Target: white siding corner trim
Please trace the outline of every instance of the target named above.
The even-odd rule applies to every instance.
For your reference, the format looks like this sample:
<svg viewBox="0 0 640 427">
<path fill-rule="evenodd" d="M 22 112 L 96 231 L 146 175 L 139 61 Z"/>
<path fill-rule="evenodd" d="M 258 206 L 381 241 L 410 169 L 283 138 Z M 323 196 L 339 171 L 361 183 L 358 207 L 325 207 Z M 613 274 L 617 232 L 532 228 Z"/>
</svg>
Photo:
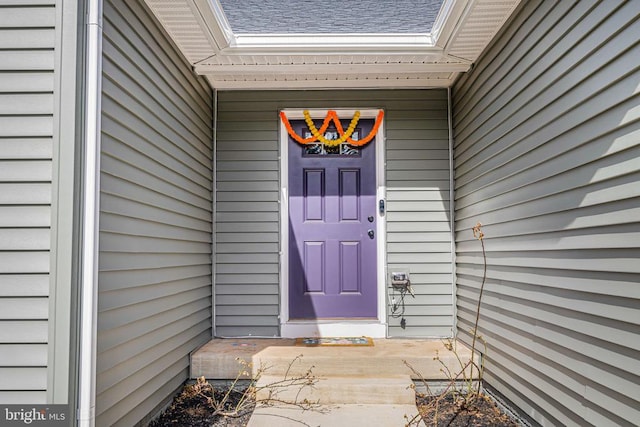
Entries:
<svg viewBox="0 0 640 427">
<path fill-rule="evenodd" d="M 84 193 L 82 197 L 83 229 L 81 253 L 80 335 L 79 342 L 80 352 L 79 359 L 78 422 L 80 427 L 91 427 L 95 425 L 96 360 L 98 259 L 99 214 L 100 164 L 100 132 L 102 64 L 102 1 L 89 2 L 86 29 L 87 46 L 85 75 L 86 83 L 85 95 L 84 154 Z"/>
</svg>

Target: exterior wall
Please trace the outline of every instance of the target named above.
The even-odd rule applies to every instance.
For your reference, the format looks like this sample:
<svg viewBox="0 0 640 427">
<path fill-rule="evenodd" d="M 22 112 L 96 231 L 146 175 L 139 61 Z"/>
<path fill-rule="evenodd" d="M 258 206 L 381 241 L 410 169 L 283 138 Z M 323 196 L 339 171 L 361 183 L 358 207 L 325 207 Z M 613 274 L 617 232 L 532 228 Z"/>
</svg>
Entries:
<svg viewBox="0 0 640 427">
<path fill-rule="evenodd" d="M 527 1 L 472 70 L 454 86 L 455 167 L 458 309 L 460 338 L 468 342 L 483 269 L 480 247 L 469 229 L 478 221 L 484 224 L 488 269 L 479 332 L 489 342 L 485 380 L 542 425 L 634 425 L 640 418 L 640 288 L 639 284 L 640 228 L 640 126 L 639 115 L 640 2 Z"/>
<path fill-rule="evenodd" d="M 100 220 L 97 386 L 96 425 L 133 425 L 152 412 L 188 378 L 189 353 L 211 338 L 212 146 L 212 94 L 205 82 L 197 78 L 141 2 L 114 0 L 104 3 Z"/>
<path fill-rule="evenodd" d="M 74 141 L 75 123 L 76 6 L 65 0 L 23 2 L 17 1 L 3 2 L 0 19 L 0 403 L 69 403 L 70 348 L 71 252 L 73 212 Z"/>
<path fill-rule="evenodd" d="M 451 236 L 449 222 L 449 186 L 447 92 L 442 90 L 391 90 L 387 91 L 305 91 L 219 92 L 217 114 L 215 249 L 215 314 L 216 336 L 277 336 L 279 332 L 279 311 L 280 193 L 279 110 L 287 108 L 384 108 L 386 112 L 387 234 L 387 268 L 410 267 L 416 298 L 407 297 L 407 329 L 399 328 L 400 319 L 389 318 L 390 327 L 389 334 L 393 336 L 452 336 L 453 317 L 451 274 Z"/>
</svg>

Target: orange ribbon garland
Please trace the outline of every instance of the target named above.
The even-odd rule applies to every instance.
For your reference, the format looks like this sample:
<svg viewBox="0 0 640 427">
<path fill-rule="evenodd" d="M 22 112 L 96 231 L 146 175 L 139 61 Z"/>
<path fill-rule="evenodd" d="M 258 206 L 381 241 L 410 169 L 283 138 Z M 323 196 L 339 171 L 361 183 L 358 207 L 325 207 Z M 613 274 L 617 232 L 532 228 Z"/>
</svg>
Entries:
<svg viewBox="0 0 640 427">
<path fill-rule="evenodd" d="M 350 136 L 346 140 L 350 145 L 357 146 L 363 146 L 372 140 L 377 133 L 384 116 L 384 111 L 380 109 L 373 127 L 370 133 L 365 138 L 357 140 L 353 140 Z M 310 138 L 301 138 L 293 129 L 284 111 L 280 111 L 280 117 L 289 135 L 297 142 L 301 144 L 309 144 L 317 141 L 317 137 L 312 135 Z M 319 134 L 324 134 L 332 121 L 335 125 L 337 130 L 341 137 L 345 134 L 336 111 L 332 110 L 328 110 L 327 115 L 324 120 L 322 125 L 318 131 Z"/>
</svg>

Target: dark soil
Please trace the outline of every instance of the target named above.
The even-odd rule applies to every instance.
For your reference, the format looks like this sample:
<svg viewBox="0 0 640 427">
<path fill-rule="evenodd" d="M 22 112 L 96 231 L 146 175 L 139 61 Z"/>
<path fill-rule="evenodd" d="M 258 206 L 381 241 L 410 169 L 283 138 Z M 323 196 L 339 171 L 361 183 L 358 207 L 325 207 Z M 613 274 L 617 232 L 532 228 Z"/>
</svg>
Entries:
<svg viewBox="0 0 640 427">
<path fill-rule="evenodd" d="M 426 396 L 419 396 L 416 401 L 422 420 L 416 419 L 412 425 L 432 427 L 518 427 L 517 423 L 499 409 L 493 400 L 483 395 L 470 399 L 457 398 L 450 394 L 444 397 Z M 186 385 L 181 392 L 174 399 L 171 405 L 157 418 L 150 423 L 148 427 L 174 427 L 178 426 L 211 427 L 246 427 L 255 405 L 253 401 L 248 402 L 245 408 L 237 414 L 227 415 L 216 413 L 209 400 L 214 397 L 220 402 L 228 389 L 214 388 L 206 382 L 206 385 L 198 384 Z M 229 402 L 224 408 L 224 412 L 232 412 L 245 390 L 231 391 Z M 403 420 L 398 420 L 398 427 L 404 424 Z M 437 423 L 433 420 L 437 416 Z"/>
<path fill-rule="evenodd" d="M 211 403 L 211 399 L 221 402 L 228 389 L 213 387 L 209 384 L 196 384 L 185 385 L 181 393 L 175 396 L 173 402 L 160 416 L 149 423 L 148 427 L 174 427 L 178 426 L 213 427 L 246 427 L 256 403 L 251 399 L 235 414 L 222 414 L 215 410 Z M 229 398 L 222 411 L 226 413 L 236 412 L 237 406 L 246 389 L 231 390 Z"/>
<path fill-rule="evenodd" d="M 505 414 L 496 406 L 495 402 L 485 395 L 477 395 L 472 398 L 466 399 L 449 394 L 443 397 L 432 396 L 420 397 L 417 398 L 417 404 L 422 420 L 418 425 L 423 426 L 436 427 L 518 427 L 518 424 Z"/>
</svg>

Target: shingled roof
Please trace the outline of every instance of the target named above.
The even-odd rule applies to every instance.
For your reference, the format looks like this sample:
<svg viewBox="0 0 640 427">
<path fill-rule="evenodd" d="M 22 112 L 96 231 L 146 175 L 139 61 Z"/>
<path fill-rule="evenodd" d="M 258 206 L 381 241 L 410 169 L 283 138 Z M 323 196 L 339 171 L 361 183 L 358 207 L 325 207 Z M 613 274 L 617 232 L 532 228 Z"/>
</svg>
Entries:
<svg viewBox="0 0 640 427">
<path fill-rule="evenodd" d="M 288 0 L 219 0 L 222 6 L 232 29 L 237 34 L 247 33 L 254 34 L 287 34 L 316 33 L 321 34 L 334 33 L 378 33 L 389 34 L 430 33 L 442 4 L 442 0 L 326 0 L 322 1 Z"/>
</svg>

